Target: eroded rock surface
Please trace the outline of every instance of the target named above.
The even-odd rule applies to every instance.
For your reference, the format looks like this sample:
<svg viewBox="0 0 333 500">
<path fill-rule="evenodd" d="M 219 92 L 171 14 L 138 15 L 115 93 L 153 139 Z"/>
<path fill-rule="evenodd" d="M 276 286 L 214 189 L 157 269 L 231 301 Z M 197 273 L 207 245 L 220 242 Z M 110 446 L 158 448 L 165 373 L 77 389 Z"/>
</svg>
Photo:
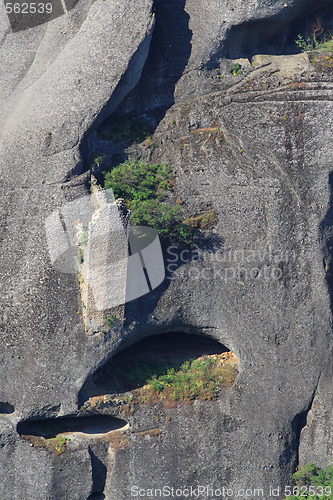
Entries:
<svg viewBox="0 0 333 500">
<path fill-rule="evenodd" d="M 1 45 L 1 97 L 1 254 L 1 360 L 4 370 L 1 386 L 1 400 L 10 402 L 16 409 L 10 421 L 13 430 L 1 435 L 6 465 L 1 481 L 5 498 L 87 498 L 91 489 L 90 459 L 87 449 L 84 453 L 90 466 L 85 471 L 83 459 L 78 459 L 85 482 L 52 478 L 52 465 L 47 452 L 40 454 L 26 443 L 14 444 L 18 436 L 15 429 L 18 419 L 35 415 L 50 417 L 77 411 L 77 394 L 87 374 L 109 353 L 117 340 L 110 334 L 108 339 L 88 339 L 83 326 L 78 284 L 75 275 L 57 273 L 50 265 L 44 227 L 45 217 L 67 201 L 88 193 L 84 178 L 73 182 L 67 181 L 74 171 L 80 174 L 82 162 L 79 148 L 82 138 L 93 123 L 118 104 L 121 99 L 137 82 L 148 53 L 154 21 L 151 11 L 151 2 L 143 0 L 139 2 L 82 2 L 67 16 L 62 16 L 47 24 L 20 33 L 11 33 L 3 6 L 1 17 L 4 33 Z M 72 469 L 66 465 L 62 470 L 70 477 L 75 473 L 75 453 Z M 51 477 L 50 481 L 41 480 L 41 468 Z M 46 466 L 33 465 L 40 455 Z M 21 466 L 26 460 L 29 466 Z"/>
<path fill-rule="evenodd" d="M 296 29 L 305 34 L 313 18 L 321 15 L 328 28 L 333 19 L 330 3 L 295 0 L 258 2 L 218 1 L 212 3 L 156 0 L 153 13 L 151 1 L 81 1 L 68 15 L 21 33 L 11 33 L 3 7 L 1 11 L 1 144 L 0 148 L 1 180 L 1 369 L 1 498 L 86 499 L 91 495 L 103 495 L 110 500 L 128 500 L 130 486 L 151 487 L 194 485 L 265 488 L 287 485 L 298 461 L 321 460 L 320 465 L 328 463 L 332 445 L 325 447 L 331 421 L 330 408 L 331 297 L 330 264 L 331 256 L 332 70 L 318 68 L 300 55 L 281 66 L 270 56 L 290 53 Z M 118 309 L 100 332 L 88 336 L 84 326 L 80 290 L 75 275 L 60 273 L 51 267 L 44 229 L 45 217 L 64 203 L 89 193 L 90 168 L 89 155 L 103 145 L 94 131 L 112 111 L 146 113 L 156 129 L 152 139 L 157 146 L 149 153 L 139 146 L 110 146 L 108 153 L 168 163 L 177 175 L 174 196 L 183 199 L 186 218 L 214 207 L 218 223 L 195 240 L 196 248 L 164 248 L 168 277 L 155 291 Z M 217 401 L 197 401 L 167 409 L 156 404 L 116 410 L 131 426 L 115 438 L 69 450 L 59 456 L 29 445 L 17 432 L 17 422 L 27 419 L 45 419 L 78 414 L 78 395 L 91 374 L 120 349 L 150 335 L 170 331 L 189 332 L 213 337 L 235 353 L 241 370 L 233 386 L 222 390 Z M 239 77 L 230 74 L 231 58 L 264 54 L 265 43 L 269 57 L 256 66 L 248 63 Z M 275 39 L 256 38 L 249 54 L 244 52 L 247 29 L 256 33 L 265 25 Z M 95 411 L 111 416 L 116 412 L 105 396 L 103 408 Z M 279 46 L 277 34 L 283 26 L 285 36 Z"/>
</svg>

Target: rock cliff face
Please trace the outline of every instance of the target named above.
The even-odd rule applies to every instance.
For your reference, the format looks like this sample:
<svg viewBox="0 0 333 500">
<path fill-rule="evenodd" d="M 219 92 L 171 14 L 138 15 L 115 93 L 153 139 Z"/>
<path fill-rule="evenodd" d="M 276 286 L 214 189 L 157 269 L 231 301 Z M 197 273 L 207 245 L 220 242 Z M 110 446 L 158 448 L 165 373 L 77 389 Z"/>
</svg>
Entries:
<svg viewBox="0 0 333 500">
<path fill-rule="evenodd" d="M 196 486 L 230 487 L 228 498 L 236 498 L 239 488 L 262 488 L 267 499 L 270 486 L 284 488 L 297 464 L 313 461 L 326 466 L 332 454 L 332 358 L 331 318 L 332 286 L 332 102 L 333 68 L 319 66 L 303 55 L 293 56 L 297 34 L 306 35 L 317 18 L 326 30 L 333 28 L 333 11 L 330 1 L 294 0 L 240 2 L 236 0 L 196 1 L 168 0 L 145 1 L 81 0 L 69 13 L 43 25 L 13 34 L 4 7 L 0 6 L 1 183 L 0 256 L 1 303 L 0 452 L 1 497 L 5 499 L 89 499 L 128 500 L 132 487 L 149 488 Z M 61 273 L 51 266 L 45 232 L 45 218 L 66 203 L 90 193 L 91 168 L 90 155 L 99 152 L 111 160 L 141 158 L 157 163 L 167 162 L 177 176 L 173 196 L 182 199 L 187 218 L 214 207 L 218 222 L 200 235 L 191 247 L 163 246 L 167 277 L 158 288 L 138 299 L 104 313 L 105 327 L 89 330 L 82 307 L 82 287 L 75 274 Z M 110 398 L 95 388 L 102 369 L 118 351 L 151 336 L 169 332 L 210 337 L 236 355 L 239 373 L 233 384 L 220 390 L 218 399 L 166 407 L 160 403 L 131 405 L 131 396 Z M 95 132 L 114 113 L 144 115 L 152 126 L 154 149 L 135 144 L 110 145 Z M 84 436 L 70 429 L 70 441 L 55 440 L 42 430 L 42 420 L 53 424 L 56 417 L 93 418 L 100 414 L 118 419 L 107 429 L 91 420 Z M 241 58 L 242 74 L 233 76 L 231 58 Z M 254 54 L 266 54 L 249 61 Z M 36 419 L 34 431 L 28 426 Z"/>
</svg>

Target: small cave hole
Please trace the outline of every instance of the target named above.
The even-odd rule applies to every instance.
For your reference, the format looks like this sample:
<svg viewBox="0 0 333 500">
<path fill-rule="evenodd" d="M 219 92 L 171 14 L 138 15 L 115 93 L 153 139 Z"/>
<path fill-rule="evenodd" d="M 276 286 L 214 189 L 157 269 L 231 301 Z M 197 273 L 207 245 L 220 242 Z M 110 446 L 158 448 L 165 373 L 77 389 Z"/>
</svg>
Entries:
<svg viewBox="0 0 333 500">
<path fill-rule="evenodd" d="M 7 402 L 0 402 L 0 414 L 10 414 L 14 412 L 15 410 L 14 406 Z"/>
<path fill-rule="evenodd" d="M 89 500 L 101 500 L 105 499 L 105 495 L 102 493 L 98 492 L 94 492 L 86 499 Z"/>
<path fill-rule="evenodd" d="M 114 417 L 102 415 L 92 415 L 94 416 L 80 417 L 63 417 L 39 420 L 26 420 L 18 423 L 17 428 L 17 432 L 22 436 L 30 436 L 43 437 L 47 439 L 52 439 L 61 434 L 81 433 L 86 434 L 104 434 L 111 431 L 124 428 L 127 424 L 126 420 Z"/>
</svg>

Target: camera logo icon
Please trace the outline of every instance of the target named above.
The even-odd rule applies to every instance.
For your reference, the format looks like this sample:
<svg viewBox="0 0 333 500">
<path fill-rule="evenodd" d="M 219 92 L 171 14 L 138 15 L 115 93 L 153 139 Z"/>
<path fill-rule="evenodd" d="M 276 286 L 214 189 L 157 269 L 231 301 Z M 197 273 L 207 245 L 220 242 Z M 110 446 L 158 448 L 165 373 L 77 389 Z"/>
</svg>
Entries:
<svg viewBox="0 0 333 500">
<path fill-rule="evenodd" d="M 94 308 L 99 311 L 124 304 L 147 294 L 159 286 L 165 278 L 165 269 L 162 249 L 157 232 L 152 227 L 138 226 L 130 226 L 129 219 L 129 214 L 124 207 L 121 200 L 115 200 L 112 190 L 104 190 L 100 189 L 91 194 L 70 202 L 51 213 L 45 221 L 46 240 L 50 259 L 53 267 L 61 273 L 79 273 L 85 281 L 94 302 Z"/>
</svg>

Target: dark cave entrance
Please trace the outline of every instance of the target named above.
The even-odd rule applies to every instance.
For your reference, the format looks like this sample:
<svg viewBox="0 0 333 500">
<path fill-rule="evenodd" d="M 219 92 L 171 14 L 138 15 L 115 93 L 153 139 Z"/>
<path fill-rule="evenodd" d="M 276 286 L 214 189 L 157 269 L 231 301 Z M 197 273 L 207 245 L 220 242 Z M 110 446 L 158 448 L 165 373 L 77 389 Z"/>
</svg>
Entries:
<svg viewBox="0 0 333 500">
<path fill-rule="evenodd" d="M 198 335 L 179 332 L 171 332 L 148 337 L 133 344 L 117 353 L 88 378 L 79 394 L 79 405 L 91 397 L 130 391 L 140 387 L 144 380 L 150 378 L 152 368 L 162 374 L 172 367 L 177 368 L 185 362 L 198 359 L 204 356 L 218 355 L 231 352 L 228 348 L 214 339 Z"/>
<path fill-rule="evenodd" d="M 14 406 L 7 402 L 0 402 L 0 414 L 10 414 L 14 412 L 15 410 Z"/>
<path fill-rule="evenodd" d="M 246 22 L 232 27 L 229 31 L 225 44 L 218 49 L 211 57 L 207 65 L 207 69 L 215 69 L 219 64 L 219 59 L 224 58 L 232 59 L 243 58 L 251 59 L 255 54 L 284 55 L 300 53 L 300 48 L 296 45 L 297 36 L 300 35 L 306 38 L 312 35 L 315 27 L 318 22 L 323 32 L 328 33 L 333 30 L 333 6 L 331 0 L 319 0 L 308 2 L 304 1 L 303 7 L 295 6 L 287 7 L 277 15 L 259 20 Z"/>
<path fill-rule="evenodd" d="M 81 417 L 63 417 L 34 420 L 26 420 L 18 423 L 17 428 L 17 432 L 22 436 L 34 436 L 43 437 L 49 439 L 55 438 L 58 434 L 71 433 L 77 432 L 87 434 L 104 434 L 114 430 L 120 429 L 126 426 L 128 424 L 125 420 L 119 418 L 102 415 L 93 415 L 95 416 Z"/>
</svg>

